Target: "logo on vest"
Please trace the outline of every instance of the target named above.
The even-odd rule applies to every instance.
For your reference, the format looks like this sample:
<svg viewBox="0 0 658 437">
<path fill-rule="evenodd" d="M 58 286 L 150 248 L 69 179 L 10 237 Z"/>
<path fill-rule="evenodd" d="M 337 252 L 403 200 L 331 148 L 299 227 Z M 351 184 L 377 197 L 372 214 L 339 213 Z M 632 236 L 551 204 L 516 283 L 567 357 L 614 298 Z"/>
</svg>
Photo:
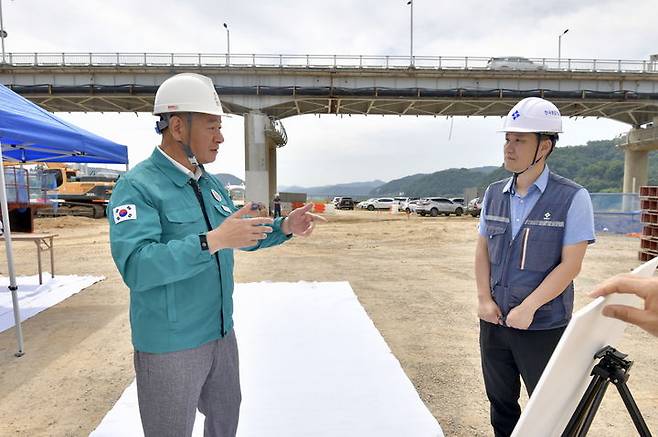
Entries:
<svg viewBox="0 0 658 437">
<path fill-rule="evenodd" d="M 550 220 L 551 218 L 551 213 L 549 212 L 545 212 L 544 216 L 544 220 Z"/>
</svg>

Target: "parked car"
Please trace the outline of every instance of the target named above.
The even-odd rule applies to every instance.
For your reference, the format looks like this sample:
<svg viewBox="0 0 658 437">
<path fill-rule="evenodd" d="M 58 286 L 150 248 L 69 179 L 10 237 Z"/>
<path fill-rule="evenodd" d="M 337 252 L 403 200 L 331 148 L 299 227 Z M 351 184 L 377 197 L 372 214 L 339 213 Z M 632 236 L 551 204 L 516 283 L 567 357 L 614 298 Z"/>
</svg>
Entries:
<svg viewBox="0 0 658 437">
<path fill-rule="evenodd" d="M 419 199 L 419 197 L 394 197 L 394 202 L 397 203 L 401 211 L 402 209 L 403 204 L 407 203 L 410 201 Z"/>
<path fill-rule="evenodd" d="M 356 208 L 362 209 L 366 209 L 369 203 L 375 199 L 371 198 L 360 202 L 356 205 Z"/>
<path fill-rule="evenodd" d="M 532 62 L 529 58 L 509 56 L 510 57 L 493 57 L 488 60 L 486 68 L 492 70 L 543 70 L 545 69 L 544 65 L 539 64 Z"/>
<path fill-rule="evenodd" d="M 426 211 L 425 209 L 430 202 L 435 201 L 439 199 L 441 199 L 441 197 L 427 197 L 425 198 L 420 198 L 416 205 L 415 212 L 418 214 L 423 216 L 429 213 L 429 210 Z"/>
<path fill-rule="evenodd" d="M 394 201 L 400 206 L 404 205 L 403 204 L 408 202 L 412 200 L 417 200 L 420 198 L 418 197 L 394 197 Z"/>
<path fill-rule="evenodd" d="M 474 217 L 478 217 L 480 214 L 482 206 L 481 202 L 481 198 L 477 197 L 469 201 L 467 208 L 467 213 Z"/>
<path fill-rule="evenodd" d="M 428 215 L 435 217 L 441 214 L 447 215 L 454 214 L 460 217 L 463 213 L 464 209 L 462 205 L 452 202 L 450 199 L 442 197 L 433 197 L 431 198 L 421 199 L 416 208 L 416 213 L 422 216 Z"/>
<path fill-rule="evenodd" d="M 369 199 L 364 207 L 369 211 L 373 211 L 377 209 L 390 209 L 393 203 L 394 199 L 389 197 L 385 197 L 381 198 L 377 198 Z"/>
<path fill-rule="evenodd" d="M 450 200 L 454 203 L 456 203 L 461 205 L 464 207 L 466 206 L 464 202 L 464 198 L 458 197 L 454 197 L 456 198 L 450 198 Z"/>
<path fill-rule="evenodd" d="M 342 197 L 339 201 L 335 206 L 335 208 L 339 210 L 344 209 L 346 209 L 353 210 L 355 206 L 353 199 L 350 197 Z"/>
<path fill-rule="evenodd" d="M 403 203 L 399 206 L 400 211 L 403 211 L 407 213 L 411 213 L 416 212 L 416 208 L 418 203 L 420 200 L 419 198 L 411 198 L 411 199 Z"/>
</svg>

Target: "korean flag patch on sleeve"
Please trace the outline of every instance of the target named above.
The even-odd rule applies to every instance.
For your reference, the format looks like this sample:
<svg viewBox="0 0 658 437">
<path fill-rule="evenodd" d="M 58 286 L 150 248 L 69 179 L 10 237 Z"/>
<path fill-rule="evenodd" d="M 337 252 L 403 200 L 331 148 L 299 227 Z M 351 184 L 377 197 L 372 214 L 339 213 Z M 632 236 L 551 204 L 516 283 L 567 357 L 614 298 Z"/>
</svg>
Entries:
<svg viewBox="0 0 658 437">
<path fill-rule="evenodd" d="M 121 205 L 117 207 L 113 208 L 113 213 L 114 223 L 117 224 L 129 220 L 137 220 L 137 215 L 136 206 L 133 204 L 124 204 L 126 205 Z"/>
</svg>

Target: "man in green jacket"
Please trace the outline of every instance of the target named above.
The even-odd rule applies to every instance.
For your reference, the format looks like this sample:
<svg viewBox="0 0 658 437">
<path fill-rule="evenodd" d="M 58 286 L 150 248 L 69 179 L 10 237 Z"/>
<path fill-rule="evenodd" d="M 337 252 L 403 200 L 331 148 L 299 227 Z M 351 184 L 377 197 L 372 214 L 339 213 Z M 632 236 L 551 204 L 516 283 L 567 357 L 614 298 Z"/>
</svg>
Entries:
<svg viewBox="0 0 658 437">
<path fill-rule="evenodd" d="M 309 236 L 318 217 L 310 213 L 311 204 L 295 210 L 286 218 L 253 217 L 251 202 L 238 210 L 219 181 L 204 170 L 203 165 L 216 159 L 219 146 L 224 140 L 221 131 L 223 111 L 212 81 L 207 77 L 192 73 L 183 73 L 167 79 L 157 90 L 153 114 L 161 116 L 155 128 L 162 136 L 162 141 L 149 158 L 139 164 L 120 179 L 113 192 L 108 210 L 112 256 L 130 292 L 130 315 L 139 406 L 145 436 L 191 436 L 197 407 L 205 416 L 205 436 L 232 436 L 236 434 L 241 400 L 237 344 L 233 327 L 233 249 L 254 250 L 283 243 L 294 235 Z"/>
</svg>

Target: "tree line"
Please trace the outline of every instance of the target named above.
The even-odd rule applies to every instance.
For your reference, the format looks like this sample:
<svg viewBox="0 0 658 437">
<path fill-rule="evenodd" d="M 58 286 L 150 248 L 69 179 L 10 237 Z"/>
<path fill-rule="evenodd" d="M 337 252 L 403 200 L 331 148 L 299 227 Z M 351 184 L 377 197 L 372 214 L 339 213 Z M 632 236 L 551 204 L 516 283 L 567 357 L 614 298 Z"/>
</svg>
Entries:
<svg viewBox="0 0 658 437">
<path fill-rule="evenodd" d="M 621 192 L 623 187 L 624 159 L 624 151 L 617 147 L 618 140 L 609 140 L 589 141 L 586 145 L 559 147 L 555 149 L 547 161 L 551 170 L 560 175 L 573 180 L 588 189 L 589 192 Z M 481 192 L 492 182 L 511 176 L 502 166 L 491 171 L 487 169 L 468 169 L 464 168 L 443 170 L 430 174 L 418 174 L 391 181 L 371 191 L 372 196 L 396 196 L 403 192 L 405 196 L 443 196 L 450 197 L 463 195 L 465 189 L 475 187 Z M 655 153 L 649 152 L 649 185 L 658 185 L 658 158 Z"/>
</svg>

